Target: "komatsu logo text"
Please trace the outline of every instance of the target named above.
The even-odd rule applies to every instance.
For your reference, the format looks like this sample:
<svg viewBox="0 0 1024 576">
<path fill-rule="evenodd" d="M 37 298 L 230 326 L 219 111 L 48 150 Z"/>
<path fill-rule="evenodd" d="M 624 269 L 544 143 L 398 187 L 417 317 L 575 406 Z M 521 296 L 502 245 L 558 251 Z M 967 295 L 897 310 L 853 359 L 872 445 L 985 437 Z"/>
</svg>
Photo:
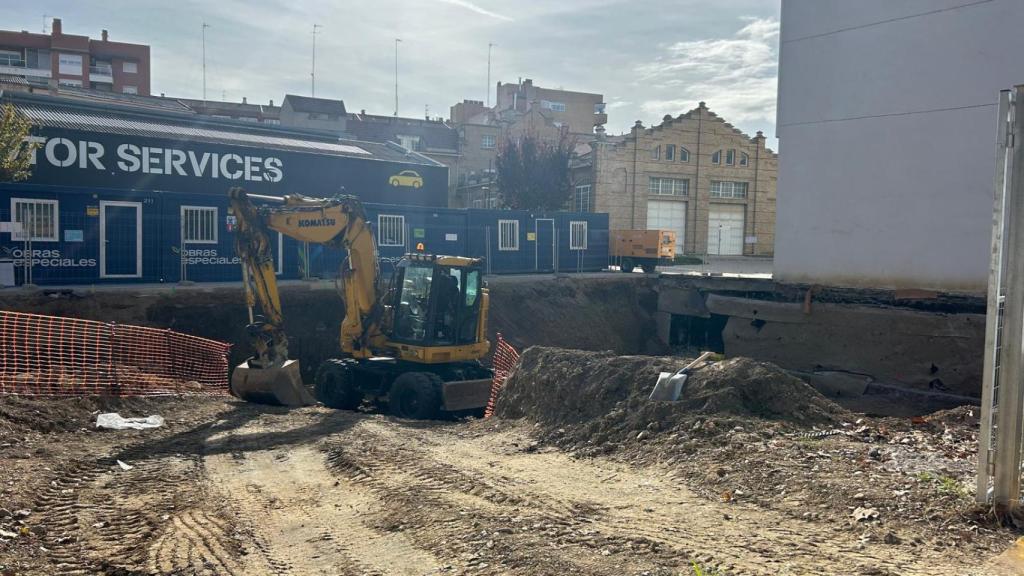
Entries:
<svg viewBox="0 0 1024 576">
<path fill-rule="evenodd" d="M 336 225 L 336 220 L 332 218 L 319 218 L 317 219 L 300 219 L 297 225 L 301 228 L 310 227 L 324 227 Z"/>
</svg>

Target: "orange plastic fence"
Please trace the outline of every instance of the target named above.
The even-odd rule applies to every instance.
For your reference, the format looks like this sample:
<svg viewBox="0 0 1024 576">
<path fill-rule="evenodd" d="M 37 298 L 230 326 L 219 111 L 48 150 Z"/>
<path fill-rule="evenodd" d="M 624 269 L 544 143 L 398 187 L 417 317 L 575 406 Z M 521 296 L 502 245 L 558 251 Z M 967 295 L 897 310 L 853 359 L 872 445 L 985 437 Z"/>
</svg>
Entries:
<svg viewBox="0 0 1024 576">
<path fill-rule="evenodd" d="M 519 358 L 519 354 L 514 347 L 507 343 L 499 333 L 497 336 L 497 341 L 493 358 L 493 369 L 494 373 L 493 377 L 490 397 L 485 412 L 485 419 L 492 416 L 497 396 L 509 375 L 518 362 Z"/>
<path fill-rule="evenodd" d="M 187 394 L 202 395 L 222 395 L 228 393 L 228 355 L 231 344 L 179 333 L 171 330 L 5 311 L 0 311 L 0 394 L 43 395 L 104 395 L 127 396 Z"/>
</svg>

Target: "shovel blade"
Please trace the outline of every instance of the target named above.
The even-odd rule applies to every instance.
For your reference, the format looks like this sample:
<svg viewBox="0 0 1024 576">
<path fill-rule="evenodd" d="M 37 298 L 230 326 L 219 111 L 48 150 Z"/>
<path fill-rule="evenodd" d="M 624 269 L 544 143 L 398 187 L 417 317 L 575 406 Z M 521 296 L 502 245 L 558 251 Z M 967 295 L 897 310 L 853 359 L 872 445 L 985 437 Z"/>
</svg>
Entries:
<svg viewBox="0 0 1024 576">
<path fill-rule="evenodd" d="M 248 402 L 295 407 L 315 404 L 315 400 L 302 383 L 298 360 L 288 360 L 281 367 L 269 368 L 258 368 L 249 366 L 248 360 L 235 368 L 231 380 L 231 391 L 233 395 Z"/>
</svg>

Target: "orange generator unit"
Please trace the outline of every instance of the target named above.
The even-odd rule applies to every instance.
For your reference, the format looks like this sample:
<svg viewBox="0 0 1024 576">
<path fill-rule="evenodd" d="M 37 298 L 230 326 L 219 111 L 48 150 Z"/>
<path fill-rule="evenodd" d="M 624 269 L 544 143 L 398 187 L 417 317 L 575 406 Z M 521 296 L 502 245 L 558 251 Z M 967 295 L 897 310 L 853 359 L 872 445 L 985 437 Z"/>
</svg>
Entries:
<svg viewBox="0 0 1024 576">
<path fill-rule="evenodd" d="M 611 230 L 610 254 L 613 265 L 617 264 L 623 272 L 630 273 L 639 265 L 646 274 L 654 273 L 657 265 L 670 265 L 674 262 L 675 252 L 676 232 L 669 230 Z"/>
</svg>

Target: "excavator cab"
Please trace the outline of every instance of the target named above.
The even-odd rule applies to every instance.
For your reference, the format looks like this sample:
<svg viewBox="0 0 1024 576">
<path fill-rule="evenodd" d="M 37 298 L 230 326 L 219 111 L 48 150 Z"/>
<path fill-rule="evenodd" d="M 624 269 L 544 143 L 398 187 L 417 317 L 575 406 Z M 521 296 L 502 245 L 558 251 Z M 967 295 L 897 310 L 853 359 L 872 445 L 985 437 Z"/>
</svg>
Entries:
<svg viewBox="0 0 1024 576">
<path fill-rule="evenodd" d="M 399 263 L 394 274 L 391 295 L 392 320 L 389 340 L 398 343 L 425 347 L 470 345 L 477 342 L 483 271 L 479 261 L 462 258 L 444 257 L 434 261 L 425 256 L 412 255 Z"/>
</svg>

